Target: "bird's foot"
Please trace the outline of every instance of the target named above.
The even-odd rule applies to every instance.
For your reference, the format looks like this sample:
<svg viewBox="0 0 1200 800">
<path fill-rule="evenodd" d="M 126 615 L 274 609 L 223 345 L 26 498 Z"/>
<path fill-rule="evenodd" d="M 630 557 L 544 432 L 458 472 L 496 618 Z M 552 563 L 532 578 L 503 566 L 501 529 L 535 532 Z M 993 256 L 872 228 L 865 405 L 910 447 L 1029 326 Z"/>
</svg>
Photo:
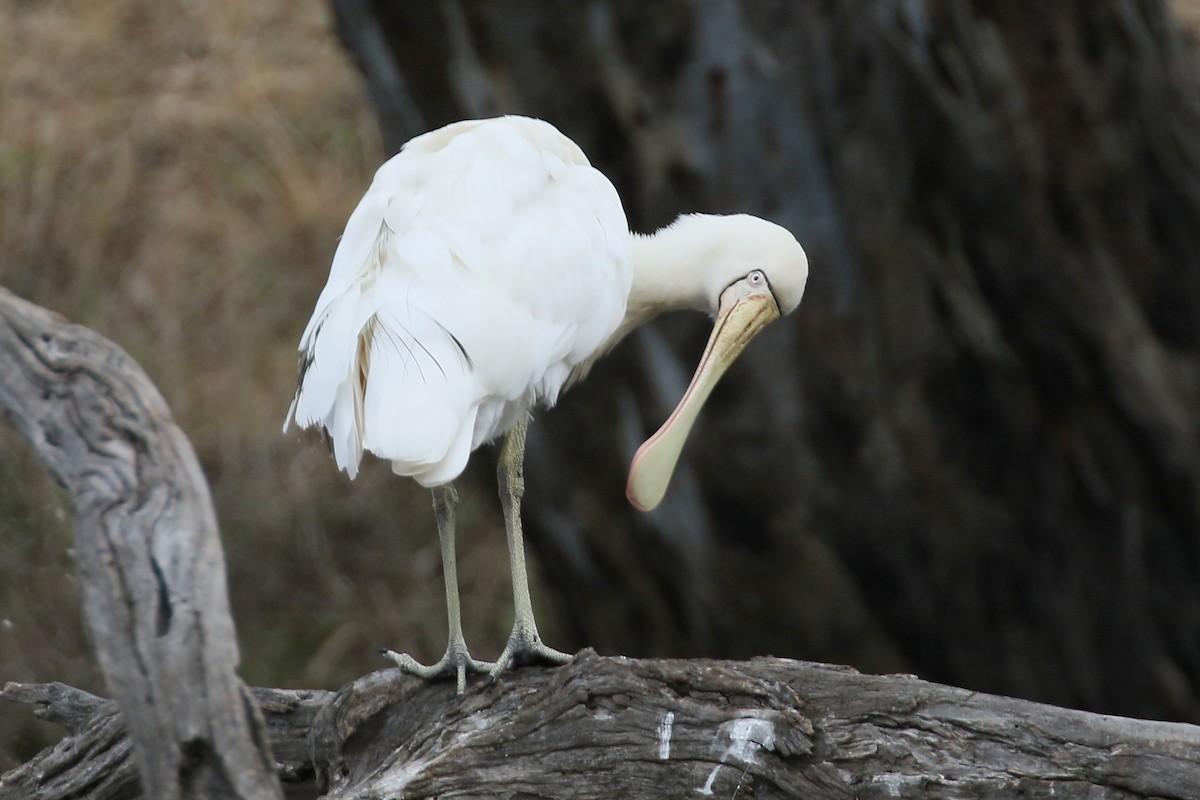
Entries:
<svg viewBox="0 0 1200 800">
<path fill-rule="evenodd" d="M 518 623 L 514 628 L 503 651 L 494 664 L 489 675 L 489 681 L 494 682 L 503 671 L 511 667 L 540 663 L 555 666 L 564 664 L 572 660 L 573 655 L 551 648 L 543 643 L 535 627 L 525 626 Z"/>
<path fill-rule="evenodd" d="M 471 657 L 465 646 L 456 647 L 452 644 L 441 659 L 433 665 L 425 666 L 406 653 L 398 653 L 389 649 L 381 650 L 382 655 L 391 660 L 404 672 L 429 681 L 455 677 L 457 694 L 464 694 L 466 674 L 491 674 L 495 668 L 495 664 L 477 660 Z"/>
</svg>

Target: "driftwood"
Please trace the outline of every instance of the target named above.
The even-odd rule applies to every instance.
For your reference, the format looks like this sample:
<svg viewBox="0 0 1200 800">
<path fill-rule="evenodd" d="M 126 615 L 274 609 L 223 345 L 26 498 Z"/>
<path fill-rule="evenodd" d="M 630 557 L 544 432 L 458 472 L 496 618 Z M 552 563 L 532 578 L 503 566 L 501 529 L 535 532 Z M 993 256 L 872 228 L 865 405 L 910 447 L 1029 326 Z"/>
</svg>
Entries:
<svg viewBox="0 0 1200 800">
<path fill-rule="evenodd" d="M 200 797 L 282 797 L 267 750 L 260 751 L 262 721 L 235 671 L 238 655 L 226 590 L 224 561 L 208 487 L 188 440 L 172 420 L 165 401 L 135 361 L 110 341 L 0 289 L 0 411 L 26 437 L 54 477 L 73 494 L 75 509 L 75 550 L 82 579 L 84 608 L 102 670 L 127 719 L 149 795 L 155 798 Z"/>
<path fill-rule="evenodd" d="M 426 684 L 392 669 L 368 675 L 336 693 L 256 690 L 283 780 L 311 784 L 316 774 L 327 798 L 515 797 L 626 798 L 651 797 L 954 798 L 1010 797 L 1105 798 L 1195 798 L 1200 790 L 1200 727 L 1084 713 L 933 684 L 908 676 L 869 676 L 845 668 L 768 658 L 742 662 L 606 659 L 587 650 L 566 667 L 517 670 L 495 686 L 479 679 L 459 698 L 450 683 Z M 115 705 L 60 685 L 8 686 L 3 697 L 41 705 L 40 714 L 76 732 L 0 781 L 0 796 L 102 800 L 135 796 L 136 784 Z"/>
</svg>

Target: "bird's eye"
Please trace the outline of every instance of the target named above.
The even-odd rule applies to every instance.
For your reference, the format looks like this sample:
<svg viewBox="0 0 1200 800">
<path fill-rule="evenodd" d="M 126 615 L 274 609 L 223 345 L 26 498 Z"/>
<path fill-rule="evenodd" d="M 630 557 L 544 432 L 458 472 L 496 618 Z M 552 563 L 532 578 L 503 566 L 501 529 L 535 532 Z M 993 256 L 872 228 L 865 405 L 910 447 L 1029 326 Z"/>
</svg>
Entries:
<svg viewBox="0 0 1200 800">
<path fill-rule="evenodd" d="M 767 283 L 765 274 L 762 270 L 756 269 L 747 274 L 747 279 L 751 286 L 758 287 L 764 287 Z"/>
</svg>

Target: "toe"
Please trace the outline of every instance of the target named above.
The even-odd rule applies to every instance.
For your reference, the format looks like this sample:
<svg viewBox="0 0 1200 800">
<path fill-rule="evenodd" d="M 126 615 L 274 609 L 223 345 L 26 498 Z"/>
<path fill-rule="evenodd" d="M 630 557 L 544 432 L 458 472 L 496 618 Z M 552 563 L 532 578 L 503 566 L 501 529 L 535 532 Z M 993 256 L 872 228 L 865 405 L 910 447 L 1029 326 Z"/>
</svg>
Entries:
<svg viewBox="0 0 1200 800">
<path fill-rule="evenodd" d="M 495 681 L 501 672 L 512 667 L 535 664 L 554 666 L 565 664 L 571 660 L 573 656 L 545 645 L 536 632 L 519 629 L 514 631 L 501 655 L 497 660 L 489 676 L 490 681 Z"/>
</svg>

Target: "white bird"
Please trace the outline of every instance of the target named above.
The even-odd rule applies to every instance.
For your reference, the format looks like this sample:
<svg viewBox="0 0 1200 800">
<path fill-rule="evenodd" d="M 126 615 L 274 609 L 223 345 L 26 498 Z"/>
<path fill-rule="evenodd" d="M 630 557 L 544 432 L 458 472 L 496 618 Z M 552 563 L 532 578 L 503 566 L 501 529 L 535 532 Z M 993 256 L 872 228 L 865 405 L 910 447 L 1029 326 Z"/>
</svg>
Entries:
<svg viewBox="0 0 1200 800">
<path fill-rule="evenodd" d="M 527 587 L 520 518 L 526 426 L 532 408 L 550 405 L 628 332 L 665 310 L 691 308 L 715 314 L 714 329 L 691 384 L 670 419 L 640 449 L 631 466 L 626 495 L 634 506 L 647 511 L 661 501 L 690 426 L 718 378 L 762 326 L 798 307 L 809 270 L 804 249 L 786 229 L 753 216 L 685 215 L 651 236 L 631 234 L 616 190 L 573 141 L 542 120 L 512 116 L 455 123 L 414 138 L 379 169 L 369 190 L 350 217 L 335 255 L 328 280 L 300 342 L 300 382 L 285 423 L 323 429 L 339 467 L 354 478 L 365 450 L 391 462 L 393 471 L 433 489 L 447 597 L 449 643 L 442 660 L 426 668 L 407 655 L 385 651 L 403 670 L 427 678 L 455 676 L 461 694 L 467 672 L 497 674 L 516 662 L 564 663 L 571 657 L 541 643 Z M 515 609 L 513 632 L 496 663 L 476 661 L 469 654 L 461 629 L 454 549 L 455 479 L 462 473 L 473 450 L 503 434 L 497 477 L 507 530 Z"/>
</svg>

